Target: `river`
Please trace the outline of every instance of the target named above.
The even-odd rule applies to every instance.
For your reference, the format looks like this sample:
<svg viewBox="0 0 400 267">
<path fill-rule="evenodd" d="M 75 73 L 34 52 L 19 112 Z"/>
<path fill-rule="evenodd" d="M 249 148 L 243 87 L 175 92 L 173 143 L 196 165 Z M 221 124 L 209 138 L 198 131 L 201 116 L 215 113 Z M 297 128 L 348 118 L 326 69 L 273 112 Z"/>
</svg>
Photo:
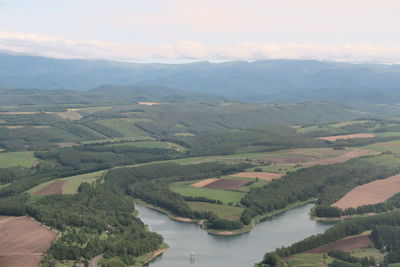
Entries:
<svg viewBox="0 0 400 267">
<path fill-rule="evenodd" d="M 149 226 L 151 230 L 161 234 L 164 238 L 165 242 L 169 244 L 170 248 L 167 252 L 150 263 L 150 267 L 252 267 L 254 263 L 261 261 L 265 252 L 273 250 L 278 247 L 289 245 L 304 238 L 314 234 L 321 233 L 333 225 L 333 222 L 318 222 L 310 220 L 308 214 L 313 205 L 308 204 L 275 216 L 257 224 L 251 232 L 236 236 L 217 236 L 209 234 L 196 225 L 191 223 L 185 223 L 172 220 L 168 217 L 160 212 L 136 205 L 136 207 L 140 212 L 139 216 L 143 222 Z M 194 263 L 189 261 L 190 252 L 196 252 L 196 257 Z"/>
</svg>

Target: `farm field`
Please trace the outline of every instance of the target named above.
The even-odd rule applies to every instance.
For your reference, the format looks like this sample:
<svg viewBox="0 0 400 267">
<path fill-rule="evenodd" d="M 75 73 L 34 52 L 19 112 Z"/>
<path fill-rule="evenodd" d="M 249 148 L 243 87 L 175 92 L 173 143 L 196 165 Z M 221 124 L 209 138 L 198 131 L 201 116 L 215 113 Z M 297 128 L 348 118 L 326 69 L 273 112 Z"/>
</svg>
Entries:
<svg viewBox="0 0 400 267">
<path fill-rule="evenodd" d="M 282 174 L 277 173 L 261 172 L 243 172 L 239 173 L 231 175 L 230 176 L 238 177 L 253 178 L 257 178 L 268 181 L 282 177 Z"/>
<path fill-rule="evenodd" d="M 373 244 L 371 240 L 368 235 L 355 235 L 357 236 L 352 236 L 343 238 L 331 243 L 322 246 L 308 251 L 305 253 L 316 254 L 323 254 L 328 253 L 328 252 L 333 250 L 350 251 L 360 250 L 361 249 L 369 246 Z"/>
<path fill-rule="evenodd" d="M 24 152 L 1 152 L 0 155 L 0 168 L 4 168 L 16 166 L 26 167 L 30 167 L 36 165 L 37 161 L 37 159 L 33 156 L 33 152 L 28 151 Z"/>
<path fill-rule="evenodd" d="M 378 262 L 382 262 L 385 255 L 380 250 L 373 248 L 362 248 L 364 249 L 355 250 L 350 252 L 351 255 L 358 258 L 363 258 L 368 257 L 368 258 L 372 257 Z"/>
<path fill-rule="evenodd" d="M 316 254 L 312 254 L 303 253 L 299 254 L 296 254 L 289 258 L 288 262 L 288 266 L 291 267 L 315 267 L 328 266 L 324 264 L 324 260 L 323 255 Z M 331 258 L 327 258 L 327 263 L 331 263 Z"/>
<path fill-rule="evenodd" d="M 223 218 L 224 219 L 235 220 L 239 220 L 241 214 L 244 208 L 240 207 L 223 205 L 210 203 L 202 202 L 195 202 L 187 201 L 188 204 L 191 209 L 197 211 L 208 211 L 217 213 L 219 217 Z"/>
<path fill-rule="evenodd" d="M 102 124 L 102 125 L 113 129 L 121 133 L 126 137 L 128 138 L 132 138 L 136 140 L 149 140 L 153 139 L 145 132 L 134 125 L 136 122 L 143 121 L 150 121 L 147 119 L 143 119 L 123 118 L 117 118 L 113 119 L 106 119 L 95 121 L 98 123 Z"/>
<path fill-rule="evenodd" d="M 222 178 L 214 181 L 203 186 L 202 188 L 222 189 L 225 190 L 237 190 L 249 183 L 249 181 L 248 180 L 234 179 Z"/>
<path fill-rule="evenodd" d="M 395 194 L 400 192 L 400 174 L 385 179 L 379 180 L 374 181 L 363 185 L 358 186 L 348 193 L 342 198 L 333 204 L 332 206 L 337 207 L 342 209 L 351 208 L 356 208 L 360 206 L 374 204 L 384 202 Z"/>
<path fill-rule="evenodd" d="M 234 204 L 239 203 L 245 194 L 246 193 L 235 191 L 222 190 L 207 188 L 199 188 L 189 186 L 197 181 L 185 181 L 183 182 L 176 182 L 169 185 L 171 190 L 184 196 L 201 197 L 205 197 L 216 200 L 221 200 L 224 204 L 228 204 L 231 202 Z"/>
<path fill-rule="evenodd" d="M 282 171 L 277 171 L 287 165 L 287 169 L 293 170 L 297 167 L 307 166 L 308 167 L 320 164 L 329 164 L 345 162 L 345 161 L 362 156 L 379 154 L 377 151 L 365 148 L 350 148 L 346 150 L 335 150 L 331 148 L 306 148 L 302 149 L 294 149 L 278 151 L 274 152 L 256 153 L 235 154 L 223 156 L 194 157 L 169 161 L 181 164 L 191 164 L 209 162 L 222 162 L 228 164 L 243 162 L 251 163 L 256 166 L 261 166 L 263 171 L 272 172 L 280 172 L 285 173 Z"/>
<path fill-rule="evenodd" d="M 359 133 L 361 134 L 356 134 L 340 135 L 334 136 L 318 137 L 317 139 L 329 141 L 334 142 L 332 141 L 340 140 L 344 140 L 356 138 L 372 138 L 376 136 L 373 134 Z"/>
<path fill-rule="evenodd" d="M 18 217 L 0 216 L 0 266 L 4 267 L 27 266 L 38 266 L 43 256 L 43 253 L 48 250 L 52 242 L 56 237 L 56 233 L 41 225 L 36 221 L 28 217 Z"/>
<path fill-rule="evenodd" d="M 51 181 L 46 182 L 31 188 L 28 192 L 34 195 L 40 195 L 61 194 L 76 194 L 81 183 L 93 183 L 103 175 L 105 171 L 103 170 L 101 171 L 74 176 L 59 179 Z"/>
</svg>

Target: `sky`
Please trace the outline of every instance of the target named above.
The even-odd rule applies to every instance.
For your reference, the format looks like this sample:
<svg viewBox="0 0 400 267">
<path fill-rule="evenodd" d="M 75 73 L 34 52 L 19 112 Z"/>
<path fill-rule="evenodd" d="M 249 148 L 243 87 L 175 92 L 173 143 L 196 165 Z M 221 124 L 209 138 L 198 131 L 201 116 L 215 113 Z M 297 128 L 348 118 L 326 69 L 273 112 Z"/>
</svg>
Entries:
<svg viewBox="0 0 400 267">
<path fill-rule="evenodd" d="M 283 59 L 309 59 L 354 62 L 400 63 L 400 0 L 222 0 L 47 0 L 0 0 L 0 51 L 22 53 L 60 58 L 77 58 L 100 59 L 139 62 L 185 62 L 205 60 L 212 61 Z"/>
</svg>

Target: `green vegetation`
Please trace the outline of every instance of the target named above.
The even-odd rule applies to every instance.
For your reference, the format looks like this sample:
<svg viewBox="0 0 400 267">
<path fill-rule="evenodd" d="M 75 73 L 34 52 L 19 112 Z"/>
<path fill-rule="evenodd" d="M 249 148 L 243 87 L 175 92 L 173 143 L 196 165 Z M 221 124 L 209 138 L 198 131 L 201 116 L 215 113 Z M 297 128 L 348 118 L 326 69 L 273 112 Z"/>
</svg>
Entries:
<svg viewBox="0 0 400 267">
<path fill-rule="evenodd" d="M 293 257 L 289 259 L 288 263 L 289 267 L 321 267 L 321 263 L 329 263 L 333 260 L 330 258 L 324 258 L 323 255 L 317 254 L 295 254 L 297 255 L 293 255 Z"/>
<path fill-rule="evenodd" d="M 243 210 L 243 208 L 241 207 L 222 205 L 210 203 L 202 202 L 188 202 L 189 207 L 193 210 L 195 211 L 214 212 L 221 218 L 231 220 L 239 220 L 241 214 Z"/>
<path fill-rule="evenodd" d="M 33 156 L 33 152 L 0 152 L 0 168 L 6 168 L 15 166 L 28 167 L 34 166 L 37 162 L 37 159 Z"/>
<path fill-rule="evenodd" d="M 77 193 L 79 188 L 82 183 L 85 183 L 92 184 L 104 175 L 105 171 L 96 171 L 98 172 L 89 173 L 76 176 L 69 177 L 67 178 L 62 178 L 67 181 L 63 186 L 63 194 L 73 194 Z"/>
<path fill-rule="evenodd" d="M 200 197 L 205 197 L 211 199 L 219 200 L 226 205 L 230 203 L 236 204 L 240 203 L 240 200 L 244 197 L 245 193 L 240 192 L 236 191 L 226 190 L 213 189 L 209 188 L 202 188 L 190 187 L 190 185 L 201 180 L 195 181 L 189 181 L 170 183 L 170 189 L 174 192 L 178 193 L 183 196 Z"/>
<path fill-rule="evenodd" d="M 318 165 L 308 168 L 300 169 L 294 172 L 291 172 L 279 179 L 274 180 L 262 187 L 252 188 L 240 202 L 246 207 L 241 219 L 243 223 L 249 224 L 252 218 L 267 212 L 283 208 L 289 204 L 299 201 L 303 201 L 310 198 L 318 198 L 318 204 L 324 205 L 316 209 L 317 216 L 325 215 L 330 212 L 334 212 L 331 217 L 337 217 L 337 211 L 325 205 L 330 205 L 339 199 L 352 189 L 361 184 L 367 183 L 377 179 L 381 179 L 398 173 L 399 170 L 397 166 L 390 168 L 378 164 L 374 164 L 365 157 L 360 159 L 355 159 L 342 163 L 327 165 Z M 381 156 L 369 157 L 373 159 Z"/>
<path fill-rule="evenodd" d="M 122 118 L 118 118 L 114 119 L 108 119 L 95 121 L 98 123 L 102 125 L 115 130 L 123 134 L 123 136 L 129 138 L 133 138 L 137 140 L 151 140 L 152 138 L 148 136 L 148 134 L 142 130 L 135 126 L 135 123 L 140 122 L 151 121 L 147 119 Z"/>
</svg>

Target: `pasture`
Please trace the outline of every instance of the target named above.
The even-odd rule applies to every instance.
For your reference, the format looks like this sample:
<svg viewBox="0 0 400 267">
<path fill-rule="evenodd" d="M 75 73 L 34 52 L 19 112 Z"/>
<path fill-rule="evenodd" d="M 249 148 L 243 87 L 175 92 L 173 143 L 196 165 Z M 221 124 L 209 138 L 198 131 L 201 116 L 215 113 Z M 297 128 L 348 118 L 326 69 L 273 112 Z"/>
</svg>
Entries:
<svg viewBox="0 0 400 267">
<path fill-rule="evenodd" d="M 37 164 L 37 159 L 34 157 L 33 152 L 29 151 L 25 151 L 21 152 L 0 152 L 0 168 L 15 167 L 13 166 L 29 167 L 33 166 Z"/>
<path fill-rule="evenodd" d="M 221 218 L 231 220 L 239 220 L 244 208 L 241 207 L 222 205 L 212 203 L 200 202 L 187 202 L 187 203 L 191 209 L 196 211 L 215 212 Z"/>
<path fill-rule="evenodd" d="M 289 258 L 288 262 L 288 266 L 291 267 L 318 267 L 325 266 L 324 264 L 324 260 L 323 255 L 302 253 L 303 254 L 296 254 Z M 333 260 L 330 258 L 328 258 L 326 263 L 329 263 Z"/>
<path fill-rule="evenodd" d="M 191 187 L 190 185 L 196 182 L 201 181 L 199 180 L 193 181 L 175 182 L 169 185 L 171 190 L 183 196 L 202 197 L 206 197 L 210 199 L 219 200 L 225 204 L 233 203 L 234 204 L 239 203 L 245 194 L 246 193 L 235 191 L 221 190 L 209 188 L 201 188 Z"/>
</svg>

